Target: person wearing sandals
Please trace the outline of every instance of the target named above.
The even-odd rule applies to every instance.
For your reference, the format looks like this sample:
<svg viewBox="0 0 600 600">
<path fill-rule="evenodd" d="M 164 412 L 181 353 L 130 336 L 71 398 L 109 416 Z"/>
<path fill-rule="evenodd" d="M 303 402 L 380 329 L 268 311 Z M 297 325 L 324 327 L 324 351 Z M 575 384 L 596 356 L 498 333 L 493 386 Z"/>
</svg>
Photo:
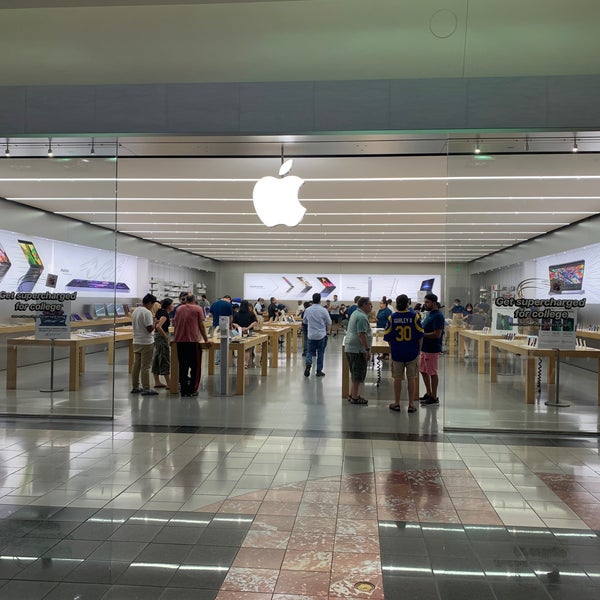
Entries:
<svg viewBox="0 0 600 600">
<path fill-rule="evenodd" d="M 154 388 L 170 388 L 170 356 L 169 335 L 170 319 L 169 314 L 173 301 L 171 298 L 166 298 L 161 301 L 160 306 L 155 315 L 154 348 L 154 353 L 151 371 L 154 377 Z M 167 385 L 161 383 L 160 378 L 161 374 L 164 378 Z"/>
<path fill-rule="evenodd" d="M 348 323 L 345 341 L 345 351 L 351 375 L 351 387 L 348 401 L 353 404 L 367 405 L 368 401 L 359 394 L 359 390 L 366 377 L 368 363 L 371 356 L 372 332 L 369 321 L 369 314 L 372 309 L 372 303 L 368 297 L 360 297 L 357 301 L 357 308 L 352 314 Z"/>
<path fill-rule="evenodd" d="M 401 411 L 400 403 L 402 383 L 406 373 L 408 392 L 408 412 L 413 413 L 417 411 L 414 400 L 419 373 L 419 358 L 424 333 L 419 314 L 409 308 L 410 300 L 404 293 L 396 297 L 396 308 L 398 312 L 393 313 L 388 319 L 388 323 L 384 333 L 384 339 L 389 343 L 392 360 L 392 375 L 394 382 L 394 403 L 390 404 L 389 408 L 397 413 Z"/>
</svg>

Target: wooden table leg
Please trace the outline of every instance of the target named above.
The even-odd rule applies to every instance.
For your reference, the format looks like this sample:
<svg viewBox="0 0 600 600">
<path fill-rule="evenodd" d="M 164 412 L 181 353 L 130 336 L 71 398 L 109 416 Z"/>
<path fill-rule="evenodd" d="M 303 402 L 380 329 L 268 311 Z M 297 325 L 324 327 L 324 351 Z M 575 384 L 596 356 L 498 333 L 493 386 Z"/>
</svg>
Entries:
<svg viewBox="0 0 600 600">
<path fill-rule="evenodd" d="M 292 331 L 290 328 L 290 330 L 286 332 L 285 340 L 286 348 L 286 357 L 288 364 L 291 358 L 291 351 L 292 335 Z"/>
<path fill-rule="evenodd" d="M 346 354 L 344 350 L 342 350 L 342 386 L 341 384 L 342 392 L 342 397 L 346 399 L 349 395 L 350 389 L 350 371 L 348 362 Z"/>
<path fill-rule="evenodd" d="M 80 374 L 85 372 L 85 348 L 83 347 L 79 347 L 78 351 L 79 355 L 79 369 L 78 373 L 80 373 Z M 111 364 L 110 361 L 109 364 Z M 110 342 L 109 345 L 110 347 Z"/>
<path fill-rule="evenodd" d="M 133 340 L 131 339 L 132 340 L 128 340 L 128 373 L 131 373 L 132 371 L 134 359 L 133 344 Z"/>
<path fill-rule="evenodd" d="M 170 370 L 170 384 L 169 391 L 175 395 L 179 390 L 179 362 L 178 357 L 177 346 L 175 342 L 170 344 L 171 349 Z"/>
<path fill-rule="evenodd" d="M 115 352 L 115 346 L 114 337 L 111 337 L 108 341 L 107 356 L 108 354 L 108 362 L 109 366 L 114 364 Z"/>
<path fill-rule="evenodd" d="M 600 357 L 598 360 L 597 370 L 596 373 L 597 373 L 598 397 L 598 405 L 600 405 Z"/>
<path fill-rule="evenodd" d="M 490 383 L 497 383 L 497 367 L 498 351 L 496 347 L 490 344 Z"/>
<path fill-rule="evenodd" d="M 478 374 L 485 373 L 485 351 L 486 339 L 479 339 L 477 343 L 478 361 Z"/>
<path fill-rule="evenodd" d="M 268 372 L 268 339 L 265 339 L 261 345 L 261 375 L 266 376 Z"/>
<path fill-rule="evenodd" d="M 237 352 L 237 364 L 236 387 L 236 395 L 243 395 L 245 386 L 245 351 L 242 345 L 239 345 Z M 233 351 L 231 354 L 233 359 Z"/>
<path fill-rule="evenodd" d="M 17 346 L 7 345 L 7 362 L 6 385 L 6 390 L 11 390 L 16 389 L 17 385 Z"/>
<path fill-rule="evenodd" d="M 79 390 L 80 357 L 79 349 L 76 344 L 69 344 L 69 391 L 75 391 Z"/>
<path fill-rule="evenodd" d="M 536 367 L 537 357 L 525 357 L 526 365 L 526 375 L 525 392 L 526 404 L 535 404 L 535 395 L 536 373 Z"/>
<path fill-rule="evenodd" d="M 450 334 L 448 340 L 448 352 L 449 356 L 454 356 L 456 344 L 456 331 L 452 330 L 451 329 Z"/>
<path fill-rule="evenodd" d="M 556 379 L 556 356 L 548 356 L 548 365 L 547 384 L 554 384 Z"/>
<path fill-rule="evenodd" d="M 215 371 L 215 343 L 211 344 L 209 348 L 208 363 L 208 375 L 214 375 Z M 219 347 L 220 349 L 220 344 Z"/>
<path fill-rule="evenodd" d="M 271 368 L 278 368 L 278 353 L 279 333 L 274 335 L 270 336 L 271 346 Z"/>
</svg>

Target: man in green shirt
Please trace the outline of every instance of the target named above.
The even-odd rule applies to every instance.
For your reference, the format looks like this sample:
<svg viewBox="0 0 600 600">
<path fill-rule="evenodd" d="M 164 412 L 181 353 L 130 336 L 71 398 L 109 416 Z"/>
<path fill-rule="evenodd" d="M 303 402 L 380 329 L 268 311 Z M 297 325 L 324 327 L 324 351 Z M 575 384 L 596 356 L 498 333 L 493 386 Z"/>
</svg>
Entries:
<svg viewBox="0 0 600 600">
<path fill-rule="evenodd" d="M 368 297 L 360 297 L 357 302 L 357 308 L 352 314 L 349 321 L 345 341 L 345 351 L 351 374 L 351 389 L 348 399 L 349 403 L 367 405 L 368 401 L 359 395 L 359 389 L 366 377 L 367 367 L 371 354 L 372 332 L 369 320 L 369 314 L 372 309 L 372 303 Z"/>
</svg>

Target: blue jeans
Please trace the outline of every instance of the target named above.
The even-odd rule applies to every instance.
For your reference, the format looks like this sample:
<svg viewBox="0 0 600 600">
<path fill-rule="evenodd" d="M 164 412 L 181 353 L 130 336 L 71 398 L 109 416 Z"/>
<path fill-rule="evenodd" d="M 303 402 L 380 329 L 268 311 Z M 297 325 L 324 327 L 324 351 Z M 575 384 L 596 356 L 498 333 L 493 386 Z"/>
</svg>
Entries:
<svg viewBox="0 0 600 600">
<path fill-rule="evenodd" d="M 316 353 L 317 359 L 317 370 L 318 372 L 323 370 L 324 355 L 327 344 L 327 335 L 321 339 L 318 340 L 308 339 L 306 362 L 306 366 L 311 366 L 313 361 L 313 357 Z"/>
</svg>

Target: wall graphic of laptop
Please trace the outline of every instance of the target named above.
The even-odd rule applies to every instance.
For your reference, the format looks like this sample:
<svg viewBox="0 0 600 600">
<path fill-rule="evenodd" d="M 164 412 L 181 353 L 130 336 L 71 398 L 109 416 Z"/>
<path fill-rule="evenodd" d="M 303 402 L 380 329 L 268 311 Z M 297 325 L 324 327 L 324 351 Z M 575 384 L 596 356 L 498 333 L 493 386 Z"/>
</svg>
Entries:
<svg viewBox="0 0 600 600">
<path fill-rule="evenodd" d="M 1 282 L 4 276 L 11 266 L 11 262 L 6 252 L 0 243 L 0 280 Z"/>
<path fill-rule="evenodd" d="M 305 289 L 301 290 L 300 294 L 304 294 L 307 293 L 311 288 L 312 290 L 312 285 L 307 280 L 300 276 L 297 276 L 297 278 L 304 286 L 304 288 Z"/>
<path fill-rule="evenodd" d="M 73 279 L 66 285 L 67 289 L 73 289 L 77 290 L 82 289 L 88 289 L 102 292 L 105 291 L 112 291 L 129 292 L 130 288 L 125 283 L 121 282 L 105 281 L 82 279 Z"/>
<path fill-rule="evenodd" d="M 321 276 L 316 278 L 322 283 L 324 287 L 321 293 L 321 297 L 326 297 L 333 292 L 336 288 L 335 284 L 331 280 L 323 276 Z"/>
<path fill-rule="evenodd" d="M 33 289 L 40 277 L 44 269 L 44 266 L 32 241 L 18 240 L 19 245 L 29 265 L 28 271 L 18 280 L 16 292 L 29 292 Z"/>
<path fill-rule="evenodd" d="M 567 263 L 558 264 L 549 266 L 549 270 L 550 294 L 582 294 L 586 292 L 583 289 L 583 284 L 585 261 L 581 260 Z"/>
<path fill-rule="evenodd" d="M 436 278 L 433 278 L 422 281 L 419 291 L 423 291 L 427 293 L 428 293 L 432 292 L 433 286 L 435 279 Z"/>
<path fill-rule="evenodd" d="M 282 278 L 287 285 L 289 286 L 288 288 L 285 292 L 286 294 L 290 292 L 294 287 L 294 285 L 287 277 L 283 276 L 282 276 Z"/>
</svg>

